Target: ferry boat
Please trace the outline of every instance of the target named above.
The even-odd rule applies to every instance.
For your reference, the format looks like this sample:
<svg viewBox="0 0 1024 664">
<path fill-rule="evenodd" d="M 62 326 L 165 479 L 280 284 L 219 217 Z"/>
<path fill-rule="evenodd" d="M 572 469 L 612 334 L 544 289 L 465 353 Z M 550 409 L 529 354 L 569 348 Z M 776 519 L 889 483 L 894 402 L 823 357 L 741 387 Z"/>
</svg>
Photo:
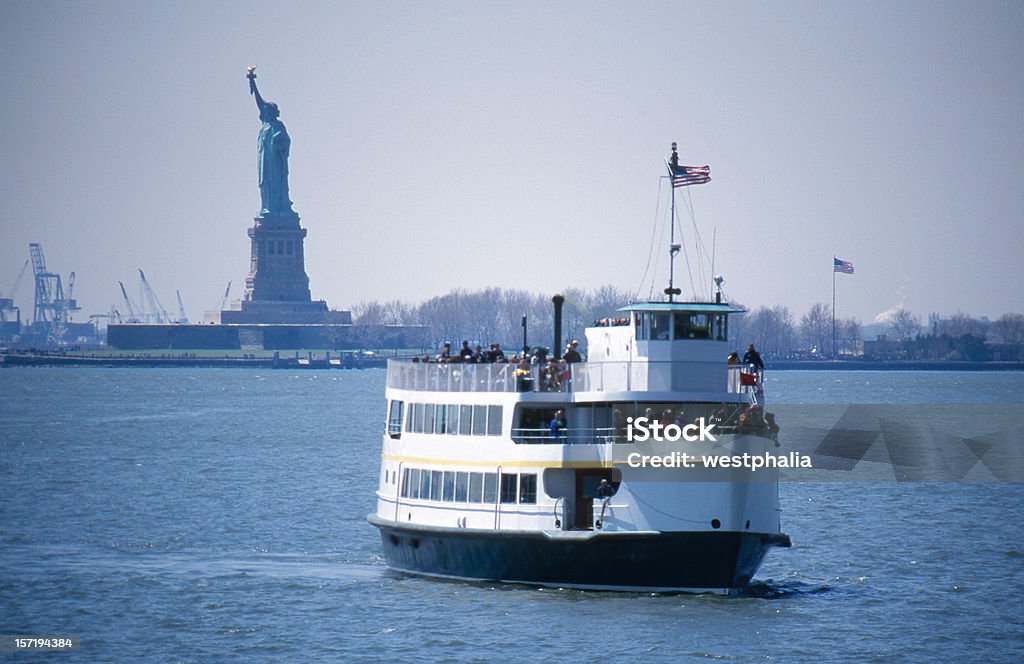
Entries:
<svg viewBox="0 0 1024 664">
<path fill-rule="evenodd" d="M 750 583 L 769 548 L 791 544 L 780 525 L 778 468 L 770 463 L 755 469 L 740 460 L 776 458 L 778 428 L 764 409 L 763 375 L 747 367 L 728 364 L 730 319 L 745 310 L 722 301 L 720 288 L 713 301 L 678 302 L 671 275 L 666 301 L 633 303 L 586 329 L 587 361 L 567 362 L 561 356 L 561 297 L 555 296 L 554 358 L 535 363 L 390 361 L 387 370 L 387 405 L 376 512 L 367 518 L 379 530 L 386 564 L 397 571 L 434 577 L 601 590 L 735 593 Z M 676 432 L 702 429 L 711 435 L 680 438 Z M 669 176 L 680 170 L 674 143 Z M 663 428 L 660 440 L 650 433 L 655 421 Z"/>
</svg>

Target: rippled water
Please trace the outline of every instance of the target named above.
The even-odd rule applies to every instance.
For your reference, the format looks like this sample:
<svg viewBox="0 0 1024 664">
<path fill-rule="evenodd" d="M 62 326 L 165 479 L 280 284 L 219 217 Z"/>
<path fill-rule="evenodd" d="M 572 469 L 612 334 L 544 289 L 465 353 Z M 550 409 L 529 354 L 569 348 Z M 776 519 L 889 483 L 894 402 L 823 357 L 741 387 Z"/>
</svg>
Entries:
<svg viewBox="0 0 1024 664">
<path fill-rule="evenodd" d="M 782 485 L 783 524 L 794 548 L 771 551 L 751 590 L 742 597 L 616 594 L 434 581 L 393 575 L 381 562 L 378 533 L 364 522 L 374 503 L 383 412 L 383 372 L 14 368 L 0 373 L 0 633 L 80 635 L 82 651 L 45 656 L 91 661 L 167 660 L 205 662 L 247 658 L 307 661 L 412 657 L 488 660 L 542 658 L 570 661 L 659 659 L 753 661 L 1024 661 L 1024 628 L 1019 599 L 1024 591 L 1024 542 L 1018 522 L 1024 506 L 1024 484 L 916 483 L 795 483 Z M 768 381 L 771 397 L 788 403 L 883 402 L 960 403 L 1022 403 L 1024 374 L 892 372 L 775 372 Z"/>
</svg>

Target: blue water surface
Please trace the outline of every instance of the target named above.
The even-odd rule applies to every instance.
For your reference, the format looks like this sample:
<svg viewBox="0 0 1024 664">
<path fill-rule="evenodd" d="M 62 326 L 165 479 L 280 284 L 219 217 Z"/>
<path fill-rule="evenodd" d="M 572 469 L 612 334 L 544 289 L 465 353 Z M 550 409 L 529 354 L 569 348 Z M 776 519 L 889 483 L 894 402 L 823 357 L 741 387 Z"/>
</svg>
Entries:
<svg viewBox="0 0 1024 664">
<path fill-rule="evenodd" d="M 1024 505 L 1024 485 L 1008 483 L 785 483 L 781 489 L 783 529 L 793 538 L 793 549 L 771 551 L 751 590 L 739 597 L 602 593 L 424 580 L 390 573 L 381 561 L 379 535 L 364 519 L 374 509 L 384 411 L 384 372 L 181 369 L 81 369 L 11 368 L 0 373 L 0 634 L 77 634 L 81 651 L 46 655 L 5 654 L 12 661 L 300 661 L 425 659 L 595 661 L 601 660 L 854 661 L 1024 661 L 1024 539 L 1019 521 Z M 1022 403 L 1024 374 L 1011 373 L 845 372 L 772 372 L 768 394 L 786 403 Z"/>
</svg>

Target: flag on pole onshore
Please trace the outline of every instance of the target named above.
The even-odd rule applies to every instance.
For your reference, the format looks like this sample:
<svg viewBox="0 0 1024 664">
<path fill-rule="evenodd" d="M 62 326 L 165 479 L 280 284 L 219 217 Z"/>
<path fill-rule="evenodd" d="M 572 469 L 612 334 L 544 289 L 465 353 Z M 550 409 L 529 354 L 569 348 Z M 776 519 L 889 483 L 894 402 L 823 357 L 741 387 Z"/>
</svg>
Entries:
<svg viewBox="0 0 1024 664">
<path fill-rule="evenodd" d="M 853 263 L 848 261 L 844 261 L 834 257 L 834 272 L 838 272 L 848 274 L 854 274 L 854 267 Z"/>
</svg>

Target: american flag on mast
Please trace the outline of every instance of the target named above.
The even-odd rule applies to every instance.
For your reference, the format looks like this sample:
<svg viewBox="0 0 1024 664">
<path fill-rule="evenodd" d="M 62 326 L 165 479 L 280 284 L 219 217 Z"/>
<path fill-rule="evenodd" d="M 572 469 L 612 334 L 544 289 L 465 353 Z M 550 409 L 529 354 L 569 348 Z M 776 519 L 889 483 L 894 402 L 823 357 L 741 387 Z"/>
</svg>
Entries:
<svg viewBox="0 0 1024 664">
<path fill-rule="evenodd" d="M 700 166 L 690 166 L 680 165 L 677 150 L 677 143 L 672 143 L 672 155 L 668 161 L 668 165 L 673 187 L 679 187 L 697 184 L 704 184 L 710 181 L 710 168 L 708 165 Z"/>
<path fill-rule="evenodd" d="M 834 256 L 834 272 L 849 274 L 854 274 L 854 266 L 852 262 L 846 261 L 841 260 Z"/>
<path fill-rule="evenodd" d="M 706 165 L 698 167 L 694 166 L 670 165 L 670 169 L 672 174 L 672 181 L 673 187 L 679 187 L 697 184 L 705 184 L 711 180 L 710 173 L 710 167 Z"/>
</svg>

